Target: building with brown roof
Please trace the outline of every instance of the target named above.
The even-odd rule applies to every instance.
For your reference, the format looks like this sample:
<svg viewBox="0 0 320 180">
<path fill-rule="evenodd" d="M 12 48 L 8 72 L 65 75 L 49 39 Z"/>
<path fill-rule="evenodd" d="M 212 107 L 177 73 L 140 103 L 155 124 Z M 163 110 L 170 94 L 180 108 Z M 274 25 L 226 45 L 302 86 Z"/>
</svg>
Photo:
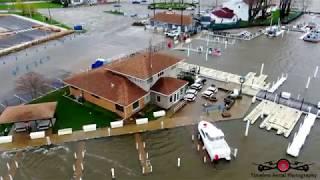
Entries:
<svg viewBox="0 0 320 180">
<path fill-rule="evenodd" d="M 150 19 L 151 23 L 152 26 L 165 28 L 166 29 L 172 29 L 183 26 L 182 27 L 182 30 L 185 32 L 192 29 L 193 23 L 193 19 L 191 15 L 183 15 L 168 11 L 170 12 L 160 12 L 155 14 L 155 16 Z"/>
<path fill-rule="evenodd" d="M 18 132 L 25 131 L 30 128 L 33 131 L 43 130 L 47 129 L 53 125 L 54 121 L 53 120 L 57 104 L 57 102 L 49 102 L 47 103 L 31 104 L 25 105 L 11 106 L 7 107 L 1 115 L 0 118 L 0 124 L 7 124 L 14 123 L 15 127 L 15 130 Z"/>
<path fill-rule="evenodd" d="M 176 78 L 178 72 L 176 67 L 177 63 L 184 60 L 180 58 L 161 53 L 140 53 L 121 59 L 120 59 L 100 68 L 81 73 L 65 79 L 65 83 L 70 86 L 70 93 L 76 97 L 81 97 L 90 102 L 116 113 L 122 117 L 127 118 L 139 111 L 147 104 L 151 102 L 156 104 L 163 108 L 168 109 L 179 100 L 183 97 L 187 82 Z"/>
</svg>

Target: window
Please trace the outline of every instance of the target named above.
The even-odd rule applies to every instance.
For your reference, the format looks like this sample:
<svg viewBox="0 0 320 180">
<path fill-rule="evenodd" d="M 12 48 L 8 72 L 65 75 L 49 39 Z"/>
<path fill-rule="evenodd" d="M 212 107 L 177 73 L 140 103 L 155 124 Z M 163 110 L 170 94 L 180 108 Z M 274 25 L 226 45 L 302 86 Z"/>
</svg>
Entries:
<svg viewBox="0 0 320 180">
<path fill-rule="evenodd" d="M 100 97 L 93 94 L 90 95 L 93 96 L 95 98 L 100 99 Z"/>
<path fill-rule="evenodd" d="M 170 102 L 172 102 L 172 96 L 170 96 Z"/>
<path fill-rule="evenodd" d="M 175 93 L 174 98 L 174 103 L 176 101 L 177 95 Z"/>
<path fill-rule="evenodd" d="M 180 94 L 183 95 L 184 93 L 184 88 L 181 88 L 180 90 Z"/>
<path fill-rule="evenodd" d="M 157 96 L 157 101 L 160 102 L 161 98 L 160 100 L 160 96 Z"/>
<path fill-rule="evenodd" d="M 164 73 L 165 72 L 160 72 L 159 74 L 158 72 L 158 77 L 162 76 Z"/>
<path fill-rule="evenodd" d="M 137 101 L 133 104 L 133 108 L 134 110 L 138 108 L 139 108 L 139 101 Z"/>
<path fill-rule="evenodd" d="M 121 106 L 117 104 L 116 103 L 115 107 L 117 111 L 124 112 L 124 110 L 123 106 Z"/>
</svg>

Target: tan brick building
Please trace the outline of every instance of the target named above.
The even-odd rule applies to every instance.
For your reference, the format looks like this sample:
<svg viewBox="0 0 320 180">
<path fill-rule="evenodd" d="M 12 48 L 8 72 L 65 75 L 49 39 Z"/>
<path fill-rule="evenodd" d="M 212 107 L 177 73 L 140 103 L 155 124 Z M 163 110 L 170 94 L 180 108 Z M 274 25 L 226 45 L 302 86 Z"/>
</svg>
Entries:
<svg viewBox="0 0 320 180">
<path fill-rule="evenodd" d="M 152 54 L 148 53 L 140 53 L 114 62 L 103 67 L 78 74 L 66 79 L 65 82 L 70 88 L 70 93 L 76 97 L 83 97 L 85 100 L 107 109 L 116 113 L 125 119 L 142 109 L 147 104 L 151 102 L 158 105 L 163 108 L 168 109 L 179 100 L 183 97 L 187 81 L 176 79 L 177 71 L 176 66 L 178 62 L 182 61 L 183 59 L 161 53 L 156 53 Z"/>
</svg>

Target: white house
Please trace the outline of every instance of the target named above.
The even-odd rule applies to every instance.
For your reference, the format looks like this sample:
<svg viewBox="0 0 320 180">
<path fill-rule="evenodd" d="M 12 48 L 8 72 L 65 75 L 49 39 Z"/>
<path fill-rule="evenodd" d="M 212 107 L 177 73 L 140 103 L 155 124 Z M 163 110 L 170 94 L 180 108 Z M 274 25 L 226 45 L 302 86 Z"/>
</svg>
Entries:
<svg viewBox="0 0 320 180">
<path fill-rule="evenodd" d="M 213 10 L 210 16 L 211 17 L 211 21 L 213 21 L 217 24 L 225 24 L 236 23 L 238 20 L 238 16 L 233 12 L 234 11 L 228 8 L 224 7 L 222 8 L 220 8 Z"/>
<path fill-rule="evenodd" d="M 248 0 L 230 0 L 226 2 L 222 5 L 223 8 L 227 8 L 231 10 L 233 10 L 233 12 L 237 17 L 240 21 L 240 19 L 244 21 L 248 21 L 249 19 L 249 9 Z"/>
</svg>

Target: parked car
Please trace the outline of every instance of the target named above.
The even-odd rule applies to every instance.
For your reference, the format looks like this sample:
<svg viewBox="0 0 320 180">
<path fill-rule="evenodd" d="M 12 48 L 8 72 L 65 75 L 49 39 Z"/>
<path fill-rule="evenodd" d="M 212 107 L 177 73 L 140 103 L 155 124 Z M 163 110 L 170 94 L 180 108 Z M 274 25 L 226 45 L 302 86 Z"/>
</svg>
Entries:
<svg viewBox="0 0 320 180">
<path fill-rule="evenodd" d="M 190 102 L 195 101 L 196 97 L 196 95 L 194 94 L 188 93 L 190 94 L 186 94 L 183 99 Z"/>
<path fill-rule="evenodd" d="M 186 10 L 191 11 L 195 9 L 194 6 L 189 6 L 191 7 L 187 7 Z"/>
<path fill-rule="evenodd" d="M 213 96 L 214 92 L 206 90 L 207 91 L 202 92 L 202 97 L 209 98 L 212 94 Z"/>
<path fill-rule="evenodd" d="M 207 80 L 204 78 L 198 78 L 195 80 L 195 84 L 196 83 L 200 84 L 205 85 L 205 84 Z"/>
<path fill-rule="evenodd" d="M 174 38 L 175 37 L 179 36 L 180 32 L 179 30 L 173 30 L 165 33 L 166 36 Z"/>
<path fill-rule="evenodd" d="M 229 98 L 225 98 L 224 101 L 225 105 L 225 109 L 228 110 L 234 105 L 235 101 L 234 99 Z"/>
<path fill-rule="evenodd" d="M 210 98 L 212 96 L 219 91 L 218 90 L 215 86 L 211 86 L 207 88 L 202 94 L 202 96 L 206 98 Z"/>
<path fill-rule="evenodd" d="M 218 101 L 218 100 L 214 94 L 212 95 L 207 99 L 214 102 Z"/>
<path fill-rule="evenodd" d="M 198 91 L 194 89 L 187 89 L 186 94 L 192 94 L 197 95 Z"/>
<path fill-rule="evenodd" d="M 190 85 L 190 88 L 198 90 L 201 90 L 203 86 L 202 85 L 198 83 L 193 83 L 195 84 Z"/>
</svg>

